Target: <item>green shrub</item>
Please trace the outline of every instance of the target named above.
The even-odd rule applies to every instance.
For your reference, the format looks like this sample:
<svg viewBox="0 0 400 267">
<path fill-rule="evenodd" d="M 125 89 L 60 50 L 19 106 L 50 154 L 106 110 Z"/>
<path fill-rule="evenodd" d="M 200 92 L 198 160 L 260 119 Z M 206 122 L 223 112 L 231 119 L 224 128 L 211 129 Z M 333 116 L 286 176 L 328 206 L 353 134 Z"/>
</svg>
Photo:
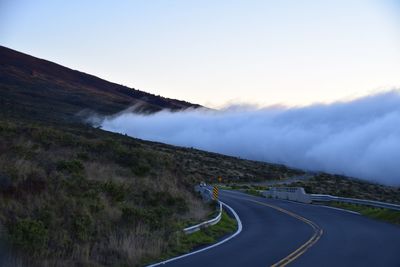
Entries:
<svg viewBox="0 0 400 267">
<path fill-rule="evenodd" d="M 116 156 L 116 161 L 122 165 L 130 167 L 128 166 L 136 165 L 139 159 L 139 156 L 134 152 L 124 148 L 121 148 L 114 151 L 114 152 Z"/>
<path fill-rule="evenodd" d="M 176 197 L 167 192 L 157 192 L 153 193 L 151 198 L 150 198 L 148 203 L 152 206 L 165 206 L 174 209 L 180 213 L 184 213 L 189 210 L 188 209 L 187 204 L 184 198 L 180 197 Z"/>
<path fill-rule="evenodd" d="M 138 176 L 144 176 L 149 173 L 150 169 L 150 166 L 142 164 L 142 165 L 137 166 L 132 168 L 133 173 Z"/>
<path fill-rule="evenodd" d="M 121 218 L 124 223 L 131 224 L 133 225 L 139 223 L 137 222 L 142 222 L 149 225 L 153 229 L 157 229 L 163 226 L 163 222 L 165 222 L 166 218 L 172 214 L 171 210 L 164 207 L 160 207 L 152 208 L 151 207 L 145 208 L 140 208 L 129 206 L 123 206 L 122 209 L 122 214 Z"/>
<path fill-rule="evenodd" d="M 124 222 L 129 224 L 133 224 L 138 218 L 141 215 L 139 210 L 133 207 L 124 206 L 123 208 L 122 206 L 122 215 L 121 217 Z"/>
<path fill-rule="evenodd" d="M 244 191 L 248 194 L 250 194 L 256 196 L 262 196 L 262 195 L 259 191 L 252 189 L 248 189 Z"/>
<path fill-rule="evenodd" d="M 126 198 L 128 190 L 127 189 L 123 184 L 119 184 L 115 182 L 111 181 L 106 181 L 102 186 L 102 191 L 108 194 L 114 201 L 119 202 L 123 201 Z"/>
<path fill-rule="evenodd" d="M 23 249 L 29 252 L 36 254 L 40 254 L 47 245 L 48 237 L 48 232 L 44 225 L 42 221 L 28 218 L 27 219 L 23 219 L 16 222 L 10 229 L 10 238 L 13 243 Z"/>
<path fill-rule="evenodd" d="M 81 173 L 84 169 L 84 167 L 82 163 L 78 160 L 71 160 L 69 161 L 63 160 L 57 162 L 57 169 L 60 171 L 65 171 L 71 174 L 76 174 Z"/>
<path fill-rule="evenodd" d="M 92 219 L 89 215 L 85 214 L 76 214 L 78 215 L 74 215 L 71 219 L 72 219 L 71 227 L 72 225 L 72 231 L 77 239 L 80 241 L 88 241 L 92 234 L 93 223 Z"/>
<path fill-rule="evenodd" d="M 77 152 L 77 157 L 82 160 L 88 160 L 89 158 L 89 154 L 86 152 L 79 152 L 78 154 Z"/>
</svg>

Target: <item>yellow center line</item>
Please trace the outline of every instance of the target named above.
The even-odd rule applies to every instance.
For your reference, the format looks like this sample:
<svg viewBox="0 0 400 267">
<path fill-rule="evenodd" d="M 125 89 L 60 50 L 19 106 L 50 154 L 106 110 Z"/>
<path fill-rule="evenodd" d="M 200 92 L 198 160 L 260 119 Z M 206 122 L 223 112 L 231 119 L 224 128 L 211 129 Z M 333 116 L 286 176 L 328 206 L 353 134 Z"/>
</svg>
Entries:
<svg viewBox="0 0 400 267">
<path fill-rule="evenodd" d="M 314 233 L 308 241 L 303 244 L 298 248 L 284 258 L 270 266 L 272 267 L 281 267 L 287 265 L 306 252 L 310 248 L 320 239 L 323 233 L 323 229 L 321 228 L 315 223 L 299 215 L 279 207 L 274 205 L 258 201 L 245 198 L 235 197 L 233 198 L 238 198 L 256 203 L 261 205 L 266 206 L 288 215 L 297 219 L 309 225 L 314 231 Z"/>
</svg>

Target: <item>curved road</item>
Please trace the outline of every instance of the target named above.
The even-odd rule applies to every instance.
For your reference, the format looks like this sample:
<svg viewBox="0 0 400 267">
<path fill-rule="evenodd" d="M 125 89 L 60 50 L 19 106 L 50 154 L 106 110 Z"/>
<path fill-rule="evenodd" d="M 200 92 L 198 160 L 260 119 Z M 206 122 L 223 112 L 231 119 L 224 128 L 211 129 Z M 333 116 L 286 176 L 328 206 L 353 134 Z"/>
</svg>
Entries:
<svg viewBox="0 0 400 267">
<path fill-rule="evenodd" d="M 328 207 L 255 197 L 238 192 L 221 190 L 220 195 L 221 200 L 233 208 L 242 220 L 243 229 L 241 233 L 227 242 L 208 250 L 167 263 L 162 266 L 188 266 L 192 267 L 215 266 L 243 266 L 247 267 L 256 266 L 283 266 L 287 264 L 293 266 L 400 266 L 400 227 L 392 224 L 377 221 L 349 212 Z"/>
</svg>

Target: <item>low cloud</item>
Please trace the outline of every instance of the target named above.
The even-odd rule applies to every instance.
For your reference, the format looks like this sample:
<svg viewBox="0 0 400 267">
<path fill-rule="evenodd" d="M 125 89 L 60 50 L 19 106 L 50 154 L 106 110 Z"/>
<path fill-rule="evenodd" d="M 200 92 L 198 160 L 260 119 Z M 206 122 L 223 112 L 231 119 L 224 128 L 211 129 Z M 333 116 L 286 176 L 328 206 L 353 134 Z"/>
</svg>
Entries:
<svg viewBox="0 0 400 267">
<path fill-rule="evenodd" d="M 315 105 L 299 108 L 291 108 L 273 107 L 260 109 L 235 107 L 220 111 L 206 110 L 190 110 L 179 112 L 162 111 L 151 115 L 141 115 L 127 112 L 101 119 L 101 127 L 105 130 L 127 134 L 138 138 L 181 146 L 191 147 L 254 160 L 285 164 L 289 166 L 310 170 L 342 174 L 391 185 L 400 185 L 400 94 L 396 91 L 361 98 L 347 102 L 340 102 L 327 105 Z"/>
</svg>

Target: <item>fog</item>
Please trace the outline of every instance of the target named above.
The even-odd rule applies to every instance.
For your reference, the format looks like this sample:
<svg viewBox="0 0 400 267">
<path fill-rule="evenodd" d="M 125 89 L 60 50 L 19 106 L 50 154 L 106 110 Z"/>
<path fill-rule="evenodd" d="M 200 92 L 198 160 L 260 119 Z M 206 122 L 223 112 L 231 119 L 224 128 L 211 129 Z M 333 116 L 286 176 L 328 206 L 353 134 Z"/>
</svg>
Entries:
<svg viewBox="0 0 400 267">
<path fill-rule="evenodd" d="M 385 184 L 400 185 L 400 95 L 398 91 L 393 91 L 361 98 L 347 102 L 339 102 L 327 105 L 321 104 L 298 108 L 271 107 L 259 109 L 246 106 L 237 106 L 218 111 L 210 110 L 189 110 L 178 112 L 163 111 L 150 115 L 140 115 L 129 112 L 125 112 L 102 119 L 101 126 L 105 130 L 122 133 L 138 138 L 221 153 L 243 158 L 282 164 L 303 169 L 347 175 Z"/>
</svg>

